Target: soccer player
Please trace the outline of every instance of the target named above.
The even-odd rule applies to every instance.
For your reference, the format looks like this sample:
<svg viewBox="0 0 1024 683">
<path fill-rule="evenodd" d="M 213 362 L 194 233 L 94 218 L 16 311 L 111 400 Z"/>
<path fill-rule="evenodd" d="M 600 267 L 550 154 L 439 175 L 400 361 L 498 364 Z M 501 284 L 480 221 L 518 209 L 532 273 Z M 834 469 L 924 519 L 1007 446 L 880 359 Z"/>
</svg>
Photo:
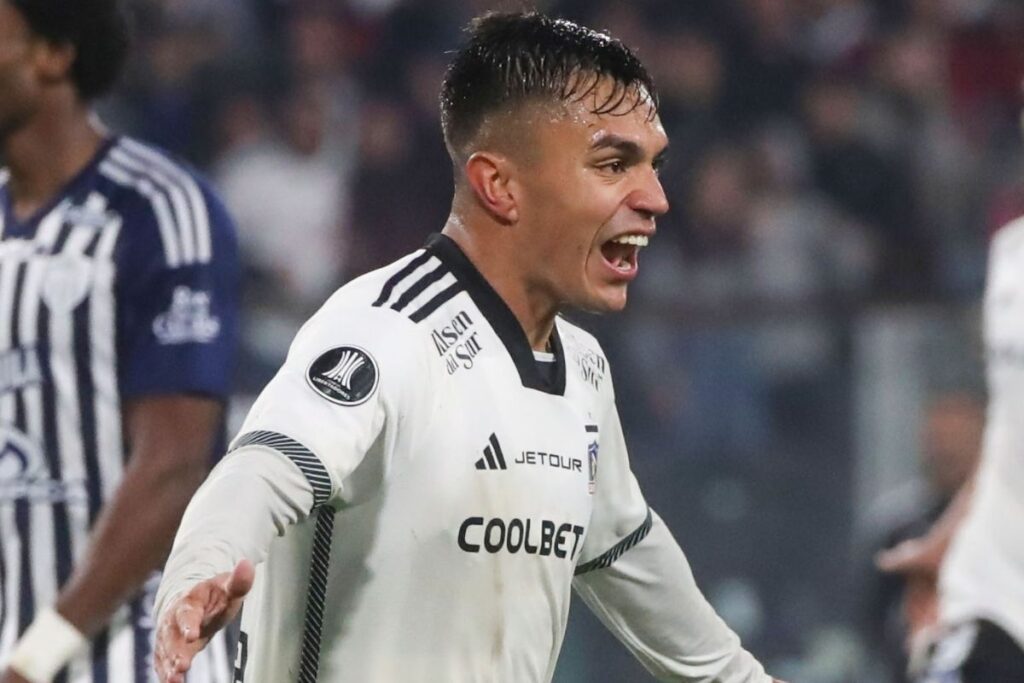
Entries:
<svg viewBox="0 0 1024 683">
<path fill-rule="evenodd" d="M 606 357 L 593 337 L 557 315 L 567 306 L 594 311 L 620 311 L 638 269 L 637 255 L 655 234 L 655 219 L 669 208 L 657 175 L 668 142 L 658 117 L 654 85 L 639 60 L 618 41 L 580 26 L 534 14 L 490 14 L 472 23 L 469 40 L 449 66 L 441 98 L 443 128 L 458 180 L 450 218 L 424 248 L 342 287 L 299 332 L 283 367 L 257 400 L 230 452 L 189 504 L 158 594 L 157 670 L 165 683 L 178 683 L 207 638 L 245 603 L 234 680 L 249 683 L 336 681 L 455 683 L 464 681 L 545 682 L 553 677 L 573 587 L 646 667 L 662 680 L 732 683 L 767 683 L 771 680 L 699 593 L 684 555 L 657 514 L 648 508 L 629 466 Z"/>
<path fill-rule="evenodd" d="M 236 249 L 231 221 L 204 183 L 158 150 L 104 130 L 90 112 L 90 102 L 113 84 L 127 52 L 125 19 L 114 0 L 0 0 L 0 155 L 6 165 L 0 178 L 0 682 L 139 683 L 151 680 L 152 598 L 158 582 L 152 578 L 165 559 L 185 505 L 205 475 L 222 435 L 222 416 L 236 333 Z M 220 642 L 198 662 L 192 681 L 227 681 L 231 665 Z"/>
<path fill-rule="evenodd" d="M 918 679 L 919 683 L 1008 683 L 1024 680 L 1024 466 L 1024 217 L 1001 228 L 991 242 L 984 307 L 984 332 L 990 397 L 981 464 L 975 477 L 964 486 L 948 510 L 925 537 L 905 542 L 880 558 L 882 568 L 909 574 L 912 580 L 933 587 L 938 576 L 939 625 L 931 640 L 919 654 Z"/>
</svg>

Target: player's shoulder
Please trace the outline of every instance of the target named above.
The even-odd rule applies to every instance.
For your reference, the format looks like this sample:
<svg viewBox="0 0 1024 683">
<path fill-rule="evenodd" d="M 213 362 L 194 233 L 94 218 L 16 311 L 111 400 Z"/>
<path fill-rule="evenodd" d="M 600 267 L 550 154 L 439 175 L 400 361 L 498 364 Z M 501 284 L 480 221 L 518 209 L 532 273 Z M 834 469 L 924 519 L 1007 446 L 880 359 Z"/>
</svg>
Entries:
<svg viewBox="0 0 1024 683">
<path fill-rule="evenodd" d="M 396 345 L 409 347 L 421 344 L 425 334 L 410 310 L 396 293 L 406 291 L 408 286 L 405 281 L 411 278 L 415 280 L 417 264 L 429 262 L 430 258 L 424 258 L 427 251 L 420 249 L 405 256 L 392 263 L 355 278 L 336 290 L 327 300 L 320 309 L 306 324 L 307 333 L 334 335 L 333 330 L 345 328 L 349 334 L 377 340 L 390 346 Z"/>
<path fill-rule="evenodd" d="M 350 309 L 354 307 L 378 310 L 381 319 L 396 321 L 399 326 L 425 328 L 422 324 L 465 289 L 455 275 L 431 249 L 423 248 L 410 253 L 394 262 L 356 278 L 338 290 L 330 299 L 327 305 L 340 309 Z"/>
<path fill-rule="evenodd" d="M 428 333 L 400 310 L 381 304 L 381 290 L 419 256 L 420 252 L 414 252 L 398 261 L 356 278 L 338 289 L 300 329 L 289 351 L 289 363 L 314 369 L 330 367 L 344 359 L 355 359 L 379 370 L 384 384 L 399 392 L 422 385 L 433 376 Z"/>
<path fill-rule="evenodd" d="M 118 136 L 110 140 L 108 148 L 97 168 L 109 208 L 122 214 L 122 235 L 133 242 L 151 242 L 160 246 L 168 266 L 177 267 L 208 263 L 216 258 L 236 253 L 236 241 L 234 225 L 220 198 L 204 175 L 185 161 L 162 149 L 127 136 Z"/>
</svg>

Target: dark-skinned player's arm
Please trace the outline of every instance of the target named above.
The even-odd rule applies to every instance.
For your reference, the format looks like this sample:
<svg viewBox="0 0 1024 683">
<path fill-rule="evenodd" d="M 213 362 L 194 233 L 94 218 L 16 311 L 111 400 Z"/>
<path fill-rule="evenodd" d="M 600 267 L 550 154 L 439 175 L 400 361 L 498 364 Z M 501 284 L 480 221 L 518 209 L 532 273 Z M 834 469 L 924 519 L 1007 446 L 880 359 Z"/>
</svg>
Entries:
<svg viewBox="0 0 1024 683">
<path fill-rule="evenodd" d="M 130 454 L 120 486 L 99 514 L 83 558 L 59 593 L 55 607 L 57 613 L 88 640 L 104 627 L 118 608 L 139 591 L 149 576 L 163 565 L 184 509 L 207 473 L 212 451 L 220 435 L 223 409 L 219 400 L 183 395 L 169 395 L 134 399 L 124 404 L 123 417 Z M 30 662 L 10 666 L 32 681 L 38 668 Z M 3 683 L 20 680 L 10 671 L 4 674 Z M 63 662 L 40 663 L 49 669 Z"/>
</svg>

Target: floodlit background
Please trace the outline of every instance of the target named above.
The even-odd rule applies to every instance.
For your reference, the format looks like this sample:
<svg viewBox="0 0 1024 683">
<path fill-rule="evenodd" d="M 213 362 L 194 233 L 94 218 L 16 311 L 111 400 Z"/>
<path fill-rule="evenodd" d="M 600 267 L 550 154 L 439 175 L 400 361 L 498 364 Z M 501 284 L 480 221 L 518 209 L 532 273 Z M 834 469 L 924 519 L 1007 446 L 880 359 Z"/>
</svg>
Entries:
<svg viewBox="0 0 1024 683">
<path fill-rule="evenodd" d="M 652 504 L 665 517 L 690 558 L 698 580 L 722 615 L 777 675 L 802 683 L 886 683 L 901 665 L 900 585 L 875 574 L 870 558 L 879 547 L 922 529 L 973 464 L 985 398 L 977 320 L 988 237 L 999 224 L 1024 212 L 1024 169 L 1019 122 L 1024 55 L 1024 3 L 994 0 L 569 0 L 537 3 L 540 8 L 611 32 L 638 50 L 657 80 L 673 152 L 662 179 L 673 207 L 648 250 L 626 315 L 579 320 L 600 335 L 611 359 L 634 466 Z M 469 17 L 488 9 L 524 6 L 478 0 L 134 0 L 139 28 L 137 51 L 121 89 L 101 107 L 109 124 L 170 149 L 203 169 L 220 189 L 238 222 L 247 266 L 245 352 L 239 375 L 240 410 L 274 371 L 299 323 L 340 283 L 419 246 L 447 216 L 452 181 L 438 122 L 437 95 L 446 61 Z M 555 681 L 560 683 L 650 680 L 580 604 L 575 610 Z"/>
</svg>

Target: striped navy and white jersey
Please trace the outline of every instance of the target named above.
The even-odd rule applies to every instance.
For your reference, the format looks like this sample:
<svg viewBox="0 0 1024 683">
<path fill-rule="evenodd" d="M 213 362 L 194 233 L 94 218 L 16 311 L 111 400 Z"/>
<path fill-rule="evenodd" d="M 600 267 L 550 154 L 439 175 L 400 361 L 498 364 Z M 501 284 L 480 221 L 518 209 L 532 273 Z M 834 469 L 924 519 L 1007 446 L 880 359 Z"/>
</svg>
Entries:
<svg viewBox="0 0 1024 683">
<path fill-rule="evenodd" d="M 767 683 L 768 677 L 697 591 L 684 556 L 659 518 L 648 507 L 629 466 L 606 359 L 593 336 L 559 318 L 549 356 L 536 356 L 515 316 L 451 239 L 438 235 L 423 250 L 343 286 L 298 333 L 285 364 L 256 401 L 230 451 L 197 494 L 182 523 L 157 602 L 162 611 L 196 579 L 230 568 L 240 555 L 258 562 L 254 587 L 245 600 L 235 676 L 245 683 L 345 681 L 425 683 L 550 682 L 564 634 L 573 586 L 660 680 Z M 246 482 L 266 498 L 238 513 Z"/>
<path fill-rule="evenodd" d="M 123 136 L 107 140 L 91 162 L 75 176 L 49 204 L 24 221 L 13 216 L 5 172 L 0 177 L 0 493 L 0 667 L 40 607 L 51 605 L 89 542 L 90 529 L 120 483 L 130 449 L 123 436 L 122 401 L 147 395 L 189 393 L 223 397 L 227 395 L 237 326 L 237 250 L 232 222 L 207 186 L 191 172 L 155 149 Z M 141 683 L 152 680 L 150 660 L 151 601 L 157 578 L 118 611 L 107 628 L 94 639 L 87 654 L 69 665 L 55 680 L 64 683 Z M 211 657 L 227 660 L 221 643 Z M 212 673 L 195 681 L 227 680 Z"/>
<path fill-rule="evenodd" d="M 940 586 L 942 620 L 951 627 L 976 619 L 986 619 L 998 625 L 1024 649 L 1024 496 L 1024 328 L 1024 218 L 1020 218 L 999 229 L 993 240 L 989 252 L 988 274 L 984 304 L 984 332 L 989 394 L 989 402 L 981 460 L 969 511 L 952 543 L 942 568 Z"/>
</svg>

